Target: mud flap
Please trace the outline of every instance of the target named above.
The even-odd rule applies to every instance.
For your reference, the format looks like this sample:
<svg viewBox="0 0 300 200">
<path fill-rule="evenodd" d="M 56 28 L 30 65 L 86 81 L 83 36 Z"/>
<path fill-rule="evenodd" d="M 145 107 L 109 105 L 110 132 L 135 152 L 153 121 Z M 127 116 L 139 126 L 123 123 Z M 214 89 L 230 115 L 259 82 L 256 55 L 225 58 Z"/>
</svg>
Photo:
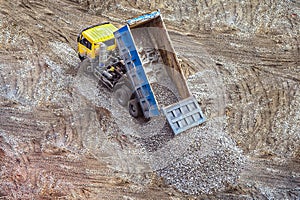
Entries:
<svg viewBox="0 0 300 200">
<path fill-rule="evenodd" d="M 176 135 L 188 129 L 198 125 L 204 122 L 205 118 L 197 101 L 194 97 L 189 97 L 176 103 L 163 108 L 162 107 L 163 112 L 166 117 L 168 122 L 172 129 L 175 135 Z"/>
</svg>

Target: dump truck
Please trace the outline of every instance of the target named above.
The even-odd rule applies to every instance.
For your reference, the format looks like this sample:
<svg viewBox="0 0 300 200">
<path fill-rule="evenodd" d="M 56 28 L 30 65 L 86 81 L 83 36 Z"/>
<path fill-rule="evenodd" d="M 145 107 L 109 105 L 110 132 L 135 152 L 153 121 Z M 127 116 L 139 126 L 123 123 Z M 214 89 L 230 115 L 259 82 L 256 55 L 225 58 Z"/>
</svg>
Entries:
<svg viewBox="0 0 300 200">
<path fill-rule="evenodd" d="M 89 27 L 80 32 L 77 39 L 78 45 L 78 53 L 79 57 L 82 61 L 81 65 L 88 73 L 92 73 L 95 77 L 109 89 L 114 92 L 115 97 L 119 104 L 128 108 L 130 115 L 136 118 L 142 117 L 148 120 L 155 116 L 164 115 L 173 131 L 176 135 L 190 128 L 198 125 L 204 122 L 205 118 L 197 101 L 193 96 L 188 88 L 187 83 L 159 10 L 148 13 L 133 18 L 126 21 L 126 25 L 118 29 L 108 22 L 106 22 Z M 177 101 L 170 104 L 171 105 L 158 104 L 156 97 L 163 94 L 156 94 L 152 87 L 156 82 L 167 87 L 176 95 Z"/>
</svg>

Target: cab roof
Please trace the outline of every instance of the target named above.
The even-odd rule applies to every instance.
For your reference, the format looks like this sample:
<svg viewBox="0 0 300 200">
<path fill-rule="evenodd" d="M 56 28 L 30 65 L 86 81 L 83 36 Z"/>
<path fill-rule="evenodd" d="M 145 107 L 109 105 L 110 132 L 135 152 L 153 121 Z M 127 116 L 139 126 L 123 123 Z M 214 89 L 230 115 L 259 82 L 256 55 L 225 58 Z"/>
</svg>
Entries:
<svg viewBox="0 0 300 200">
<path fill-rule="evenodd" d="M 109 23 L 103 23 L 105 24 L 101 24 L 90 27 L 82 31 L 82 35 L 90 41 L 90 42 L 95 43 L 106 41 L 110 39 L 114 38 L 113 31 L 114 33 L 117 29 L 115 26 Z"/>
</svg>

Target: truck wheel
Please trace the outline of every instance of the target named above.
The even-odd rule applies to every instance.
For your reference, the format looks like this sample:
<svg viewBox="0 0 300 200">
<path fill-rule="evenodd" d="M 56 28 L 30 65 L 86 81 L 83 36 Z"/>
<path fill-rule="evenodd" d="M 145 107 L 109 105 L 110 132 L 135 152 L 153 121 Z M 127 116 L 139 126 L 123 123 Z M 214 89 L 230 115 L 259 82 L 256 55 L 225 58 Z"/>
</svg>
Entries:
<svg viewBox="0 0 300 200">
<path fill-rule="evenodd" d="M 93 73 L 93 69 L 89 60 L 90 59 L 85 59 L 80 63 L 80 67 L 83 72 L 88 75 L 91 75 Z"/>
<path fill-rule="evenodd" d="M 114 97 L 120 105 L 124 107 L 128 105 L 128 102 L 130 97 L 129 93 L 130 91 L 128 87 L 124 85 L 121 87 L 120 87 L 115 91 L 114 96 Z"/>
<path fill-rule="evenodd" d="M 128 105 L 129 107 L 129 111 L 130 115 L 136 118 L 142 115 L 142 112 L 140 106 L 137 101 L 136 99 L 133 99 L 129 101 L 129 105 Z"/>
</svg>

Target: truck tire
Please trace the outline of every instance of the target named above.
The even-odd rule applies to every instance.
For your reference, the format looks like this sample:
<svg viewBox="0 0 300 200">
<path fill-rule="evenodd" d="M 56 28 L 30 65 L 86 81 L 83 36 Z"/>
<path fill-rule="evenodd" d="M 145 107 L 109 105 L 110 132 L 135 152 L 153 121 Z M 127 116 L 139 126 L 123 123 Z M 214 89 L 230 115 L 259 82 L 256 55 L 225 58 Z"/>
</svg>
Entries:
<svg viewBox="0 0 300 200">
<path fill-rule="evenodd" d="M 130 98 L 130 89 L 125 85 L 120 86 L 122 87 L 117 87 L 116 91 L 114 93 L 114 97 L 120 105 L 124 107 L 127 106 Z"/>
<path fill-rule="evenodd" d="M 140 117 L 142 115 L 142 111 L 138 102 L 136 99 L 132 99 L 129 101 L 128 108 L 129 106 L 129 111 L 130 115 L 136 118 Z"/>
<path fill-rule="evenodd" d="M 92 75 L 93 74 L 93 70 L 90 62 L 89 59 L 84 59 L 80 64 L 80 68 L 84 73 L 88 75 Z"/>
</svg>

